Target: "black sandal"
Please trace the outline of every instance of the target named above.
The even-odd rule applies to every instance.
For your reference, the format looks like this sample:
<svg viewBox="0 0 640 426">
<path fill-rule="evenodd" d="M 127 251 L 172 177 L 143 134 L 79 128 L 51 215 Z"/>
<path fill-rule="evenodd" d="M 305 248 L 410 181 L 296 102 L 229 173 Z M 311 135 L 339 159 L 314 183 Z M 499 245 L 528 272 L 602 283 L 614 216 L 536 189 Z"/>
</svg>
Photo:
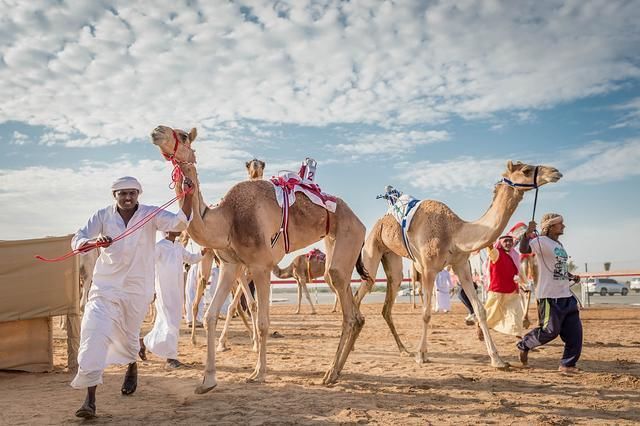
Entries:
<svg viewBox="0 0 640 426">
<path fill-rule="evenodd" d="M 124 395 L 131 395 L 136 391 L 137 387 L 137 364 L 132 362 L 129 366 L 125 375 L 124 381 L 120 392 Z"/>
</svg>

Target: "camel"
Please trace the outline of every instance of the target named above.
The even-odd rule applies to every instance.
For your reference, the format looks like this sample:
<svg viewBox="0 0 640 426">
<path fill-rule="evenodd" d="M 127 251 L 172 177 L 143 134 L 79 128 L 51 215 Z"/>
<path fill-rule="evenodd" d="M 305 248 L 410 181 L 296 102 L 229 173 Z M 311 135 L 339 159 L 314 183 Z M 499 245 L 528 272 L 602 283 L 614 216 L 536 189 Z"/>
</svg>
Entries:
<svg viewBox="0 0 640 426">
<path fill-rule="evenodd" d="M 526 293 L 524 307 L 524 312 L 523 327 L 528 329 L 531 324 L 529 317 L 529 309 L 532 295 L 536 290 L 538 279 L 538 267 L 536 259 L 531 253 L 521 258 L 521 262 L 520 267 L 523 274 L 532 284 Z"/>
<path fill-rule="evenodd" d="M 258 346 L 258 359 L 254 370 L 247 380 L 251 382 L 264 382 L 266 374 L 266 346 L 269 323 L 270 272 L 285 254 L 285 238 L 278 238 L 272 246 L 271 240 L 281 228 L 283 212 L 277 201 L 273 183 L 264 180 L 244 181 L 233 186 L 216 207 L 210 207 L 204 202 L 195 166 L 196 158 L 192 145 L 197 136 L 195 127 L 190 132 L 159 125 L 152 131 L 151 138 L 166 159 L 170 160 L 181 173 L 193 181 L 195 193 L 193 199 L 194 213 L 187 229 L 192 239 L 202 246 L 213 248 L 221 260 L 220 278 L 215 296 L 206 313 L 207 355 L 203 381 L 194 391 L 199 394 L 208 392 L 217 386 L 216 368 L 215 333 L 219 311 L 233 284 L 246 266 L 255 282 L 257 296 Z M 370 279 L 363 267 L 361 251 L 365 236 L 365 227 L 344 201 L 337 197 L 335 213 L 314 203 L 302 193 L 298 193 L 294 204 L 289 207 L 288 230 L 290 251 L 297 250 L 324 239 L 327 252 L 326 274 L 338 294 L 343 312 L 342 332 L 333 362 L 323 378 L 323 384 L 335 383 L 364 324 L 364 319 L 353 299 L 350 280 L 354 265 L 363 279 Z M 180 185 L 176 185 L 176 193 L 180 195 Z"/>
<path fill-rule="evenodd" d="M 274 275 L 281 279 L 293 277 L 297 283 L 297 302 L 297 308 L 294 314 L 299 314 L 301 305 L 302 295 L 303 292 L 310 305 L 313 315 L 317 314 L 306 285 L 311 282 L 316 278 L 323 277 L 325 270 L 325 257 L 323 253 L 317 249 L 306 254 L 300 255 L 294 258 L 290 265 L 282 269 L 275 265 L 272 271 Z M 336 308 L 334 305 L 334 313 Z"/>
<path fill-rule="evenodd" d="M 410 299 L 412 302 L 412 308 L 414 309 L 417 307 L 416 302 L 416 290 L 417 288 L 420 298 L 422 304 L 424 301 L 421 283 L 421 274 L 418 272 L 414 263 L 411 264 L 410 273 L 411 284 L 410 287 Z"/>
<path fill-rule="evenodd" d="M 422 311 L 422 332 L 415 357 L 417 363 L 427 362 L 427 332 L 430 319 L 434 280 L 437 273 L 448 265 L 452 266 L 471 301 L 485 337 L 485 342 L 493 367 L 504 368 L 509 367 L 500 357 L 487 327 L 485 311 L 474 290 L 468 259 L 471 253 L 488 246 L 496 240 L 505 227 L 527 190 L 557 181 L 563 176 L 557 169 L 547 166 L 535 166 L 509 161 L 502 180 L 495 187 L 491 205 L 481 218 L 473 222 L 462 221 L 449 207 L 439 201 L 427 200 L 418 205 L 407 235 L 416 268 L 425 277 L 421 282 L 425 300 Z M 375 223 L 366 240 L 363 255 L 365 267 L 372 276 L 376 276 L 378 265 L 382 262 L 387 279 L 387 293 L 383 310 L 383 314 L 401 353 L 410 354 L 400 340 L 393 323 L 391 311 L 402 277 L 402 257 L 409 257 L 409 253 L 403 243 L 402 230 L 395 218 L 386 214 Z M 371 281 L 362 281 L 355 298 L 358 307 L 364 297 L 371 289 Z"/>
<path fill-rule="evenodd" d="M 262 161 L 254 158 L 250 161 L 246 162 L 245 165 L 249 176 L 249 180 L 263 180 L 263 174 L 265 163 Z"/>
<path fill-rule="evenodd" d="M 231 320 L 236 312 L 241 318 L 251 337 L 253 350 L 258 353 L 256 304 L 251 294 L 249 287 L 250 276 L 245 270 L 245 274 L 241 274 L 236 287 L 233 292 L 234 296 L 230 305 L 229 305 L 224 325 L 218 340 L 216 351 L 221 352 L 229 350 L 228 344 L 227 335 Z M 250 313 L 251 324 L 250 326 L 240 305 L 240 299 L 244 293 Z"/>
</svg>

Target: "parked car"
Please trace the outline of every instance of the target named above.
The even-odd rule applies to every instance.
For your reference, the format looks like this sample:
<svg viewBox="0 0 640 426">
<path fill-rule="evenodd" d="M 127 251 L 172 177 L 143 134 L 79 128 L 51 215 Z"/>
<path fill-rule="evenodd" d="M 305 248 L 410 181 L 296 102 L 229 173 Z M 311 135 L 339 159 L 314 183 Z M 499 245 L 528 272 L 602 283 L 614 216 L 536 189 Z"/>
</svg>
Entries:
<svg viewBox="0 0 640 426">
<path fill-rule="evenodd" d="M 640 278 L 636 277 L 636 278 L 631 279 L 630 284 L 630 289 L 638 293 L 640 292 Z"/>
<path fill-rule="evenodd" d="M 613 279 L 607 278 L 588 278 L 585 283 L 588 294 L 591 295 L 598 294 L 602 296 L 609 295 L 619 294 L 625 296 L 628 294 L 629 290 L 624 284 L 620 283 Z"/>
</svg>

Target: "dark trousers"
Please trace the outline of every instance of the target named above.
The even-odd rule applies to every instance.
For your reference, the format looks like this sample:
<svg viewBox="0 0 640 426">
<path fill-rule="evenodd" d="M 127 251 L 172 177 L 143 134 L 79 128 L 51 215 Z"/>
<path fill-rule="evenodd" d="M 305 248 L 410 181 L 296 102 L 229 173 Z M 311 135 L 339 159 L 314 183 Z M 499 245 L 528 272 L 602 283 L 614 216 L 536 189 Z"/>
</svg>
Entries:
<svg viewBox="0 0 640 426">
<path fill-rule="evenodd" d="M 246 299 L 244 293 L 241 297 L 240 302 L 242 310 L 246 312 L 248 311 L 248 307 Z M 252 295 L 255 299 L 255 285 L 252 279 L 248 284 L 248 286 Z"/>
<path fill-rule="evenodd" d="M 464 305 L 470 314 L 474 314 L 474 310 L 469 298 L 468 297 L 465 292 L 463 288 L 461 286 L 459 293 L 458 292 L 458 297 L 460 300 Z M 478 285 L 474 282 L 473 284 L 477 294 L 477 291 Z"/>
<path fill-rule="evenodd" d="M 577 300 L 573 297 L 552 299 L 554 298 L 539 299 L 538 304 L 539 326 L 527 333 L 517 345 L 520 350 L 529 350 L 547 343 L 559 336 L 565 344 L 563 356 L 560 362 L 561 366 L 571 367 L 575 366 L 580 357 L 582 349 L 583 332 L 579 312 Z"/>
</svg>

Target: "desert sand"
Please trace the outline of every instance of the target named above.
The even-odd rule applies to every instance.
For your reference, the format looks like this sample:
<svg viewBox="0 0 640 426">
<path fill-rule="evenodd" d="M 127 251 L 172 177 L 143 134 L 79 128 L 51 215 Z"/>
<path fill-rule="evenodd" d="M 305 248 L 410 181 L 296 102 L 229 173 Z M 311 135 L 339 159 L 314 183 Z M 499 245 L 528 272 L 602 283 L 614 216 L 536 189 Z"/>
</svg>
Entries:
<svg viewBox="0 0 640 426">
<path fill-rule="evenodd" d="M 319 315 L 293 315 L 293 306 L 273 306 L 270 332 L 277 331 L 285 337 L 268 341 L 268 376 L 265 384 L 248 384 L 243 381 L 252 371 L 257 356 L 251 350 L 247 333 L 239 320 L 234 320 L 230 335 L 231 350 L 218 355 L 218 387 L 206 395 L 194 395 L 193 390 L 201 378 L 205 347 L 204 330 L 199 329 L 198 346 L 190 346 L 186 326 L 182 331 L 179 359 L 191 365 L 191 369 L 164 371 L 164 361 L 152 355 L 139 365 L 140 378 L 136 394 L 126 397 L 119 393 L 125 368 L 112 366 L 105 372 L 104 385 L 97 389 L 98 418 L 86 422 L 73 416 L 85 394 L 68 386 L 73 376 L 65 370 L 66 356 L 65 331 L 56 329 L 54 333 L 55 372 L 39 374 L 0 371 L 0 423 L 9 425 L 78 423 L 157 424 L 408 424 L 639 424 L 640 417 L 640 308 L 626 307 L 590 308 L 582 311 L 585 334 L 583 355 L 579 365 L 584 371 L 568 377 L 556 371 L 563 346 L 558 340 L 530 354 L 530 368 L 522 369 L 518 361 L 514 338 L 493 333 L 501 355 L 513 365 L 508 372 L 491 368 L 484 344 L 477 340 L 474 327 L 465 326 L 462 306 L 456 304 L 452 313 L 434 314 L 430 328 L 430 363 L 418 365 L 409 357 L 400 355 L 381 315 L 381 304 L 362 305 L 366 323 L 337 385 L 327 387 L 321 384 L 322 377 L 333 357 L 340 333 L 340 315 L 329 313 L 329 306 L 319 305 Z M 419 338 L 420 313 L 408 304 L 397 304 L 394 310 L 396 324 L 404 341 L 414 348 Z M 152 325 L 145 323 L 144 332 Z"/>
</svg>

